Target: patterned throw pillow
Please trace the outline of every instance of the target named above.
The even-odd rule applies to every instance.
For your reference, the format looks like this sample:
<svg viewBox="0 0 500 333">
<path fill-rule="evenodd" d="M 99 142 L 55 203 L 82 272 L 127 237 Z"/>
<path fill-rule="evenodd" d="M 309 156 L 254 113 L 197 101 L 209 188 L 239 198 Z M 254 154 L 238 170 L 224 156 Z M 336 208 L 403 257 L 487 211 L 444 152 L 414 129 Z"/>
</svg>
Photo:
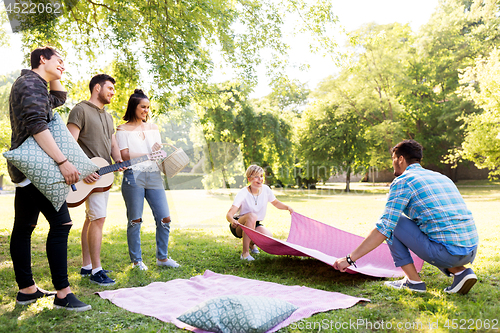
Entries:
<svg viewBox="0 0 500 333">
<path fill-rule="evenodd" d="M 291 315 L 298 307 L 290 303 L 280 299 L 268 297 L 239 295 L 230 295 L 213 298 L 199 304 L 178 317 L 177 319 L 192 326 L 211 332 L 234 333 L 255 333 L 264 332 L 277 325 Z"/>
<path fill-rule="evenodd" d="M 40 147 L 34 138 L 31 136 L 17 148 L 3 153 L 4 157 L 20 170 L 37 188 L 43 194 L 49 199 L 56 210 L 58 211 L 64 203 L 69 192 L 70 188 L 66 183 L 57 163 Z M 80 173 L 80 181 L 99 169 L 86 155 L 70 133 L 62 119 L 58 113 L 54 113 L 52 120 L 48 123 L 49 129 L 57 145 L 62 152 L 77 169 Z"/>
</svg>

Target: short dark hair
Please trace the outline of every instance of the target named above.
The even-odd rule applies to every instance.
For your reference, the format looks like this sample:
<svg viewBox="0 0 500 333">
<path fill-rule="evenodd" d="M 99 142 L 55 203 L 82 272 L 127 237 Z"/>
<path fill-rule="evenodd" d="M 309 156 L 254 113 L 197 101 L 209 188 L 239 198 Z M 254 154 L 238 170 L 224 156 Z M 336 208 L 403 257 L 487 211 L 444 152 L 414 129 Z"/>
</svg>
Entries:
<svg viewBox="0 0 500 333">
<path fill-rule="evenodd" d="M 133 121 L 137 118 L 136 115 L 136 111 L 137 107 L 143 99 L 149 99 L 144 93 L 141 89 L 135 89 L 133 94 L 130 96 L 127 107 L 126 111 L 122 119 L 126 121 Z"/>
<path fill-rule="evenodd" d="M 105 74 L 97 74 L 99 75 L 95 75 L 91 80 L 89 84 L 89 88 L 91 93 L 91 95 L 96 84 L 98 84 L 102 87 L 105 83 L 106 81 L 110 81 L 113 84 L 115 84 L 115 79 L 109 75 Z"/>
<path fill-rule="evenodd" d="M 423 156 L 423 148 L 421 144 L 414 140 L 404 140 L 396 145 L 391 149 L 391 153 L 395 153 L 397 157 L 403 156 L 407 163 L 410 164 L 416 163 L 420 163 Z"/>
<path fill-rule="evenodd" d="M 56 55 L 60 56 L 59 52 L 53 48 L 49 46 L 44 46 L 46 47 L 40 47 L 33 50 L 30 56 L 31 68 L 34 69 L 38 68 L 40 65 L 41 56 L 43 56 L 45 59 L 50 60 L 53 55 Z"/>
</svg>

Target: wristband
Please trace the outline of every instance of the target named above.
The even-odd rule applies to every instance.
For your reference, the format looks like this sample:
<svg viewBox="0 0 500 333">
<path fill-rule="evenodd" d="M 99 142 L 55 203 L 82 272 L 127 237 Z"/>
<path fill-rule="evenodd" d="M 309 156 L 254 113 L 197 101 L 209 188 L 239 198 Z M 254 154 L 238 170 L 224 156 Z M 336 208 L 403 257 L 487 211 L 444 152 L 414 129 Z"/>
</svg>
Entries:
<svg viewBox="0 0 500 333">
<path fill-rule="evenodd" d="M 69 160 L 67 158 L 65 159 L 64 160 L 60 162 L 56 162 L 57 165 L 60 166 Z"/>
<path fill-rule="evenodd" d="M 357 267 L 355 263 L 356 262 L 352 260 L 350 256 L 350 255 L 349 253 L 346 257 L 346 261 L 351 265 L 353 265 L 356 269 Z"/>
</svg>

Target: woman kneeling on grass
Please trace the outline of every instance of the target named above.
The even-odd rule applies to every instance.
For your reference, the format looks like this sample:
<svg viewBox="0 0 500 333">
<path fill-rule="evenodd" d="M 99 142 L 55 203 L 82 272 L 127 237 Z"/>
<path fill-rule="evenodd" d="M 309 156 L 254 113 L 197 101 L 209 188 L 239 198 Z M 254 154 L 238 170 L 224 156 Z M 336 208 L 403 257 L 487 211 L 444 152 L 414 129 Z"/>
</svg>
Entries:
<svg viewBox="0 0 500 333">
<path fill-rule="evenodd" d="M 127 238 L 130 258 L 136 268 L 142 270 L 148 269 L 142 260 L 140 232 L 141 227 L 144 202 L 144 197 L 152 210 L 156 225 L 156 249 L 157 265 L 175 268 L 180 266 L 175 261 L 167 257 L 170 226 L 171 220 L 162 178 L 158 167 L 155 162 L 148 160 L 134 165 L 124 172 L 121 191 L 126 205 L 128 222 L 127 229 Z M 124 119 L 126 123 L 117 127 L 116 137 L 123 161 L 139 157 L 153 152 L 161 148 L 161 137 L 157 125 L 148 122 L 150 102 L 142 90 L 137 89 L 130 97 Z"/>
<path fill-rule="evenodd" d="M 226 216 L 227 220 L 230 222 L 230 229 L 233 235 L 238 238 L 243 238 L 243 250 L 240 259 L 251 261 L 255 259 L 250 255 L 250 251 L 255 254 L 260 253 L 256 246 L 244 232 L 238 224 L 239 223 L 266 235 L 272 237 L 272 233 L 267 229 L 261 223 L 265 217 L 267 208 L 267 203 L 270 202 L 277 208 L 283 210 L 288 210 L 291 214 L 294 212 L 292 208 L 276 199 L 269 186 L 264 185 L 264 171 L 260 166 L 252 165 L 246 171 L 246 176 L 250 185 L 240 190 L 236 196 L 232 205 Z"/>
</svg>

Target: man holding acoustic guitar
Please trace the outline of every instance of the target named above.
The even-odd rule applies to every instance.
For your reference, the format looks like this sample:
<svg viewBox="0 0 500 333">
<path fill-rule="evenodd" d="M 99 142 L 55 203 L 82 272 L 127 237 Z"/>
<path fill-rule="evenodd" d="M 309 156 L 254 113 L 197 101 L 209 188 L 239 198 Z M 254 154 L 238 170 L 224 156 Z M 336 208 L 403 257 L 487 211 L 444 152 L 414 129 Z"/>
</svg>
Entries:
<svg viewBox="0 0 500 333">
<path fill-rule="evenodd" d="M 43 297 L 54 296 L 54 307 L 75 311 L 86 311 L 92 307 L 80 301 L 71 291 L 67 271 L 67 242 L 72 223 L 66 203 L 57 212 L 52 204 L 18 168 L 8 161 L 8 170 L 12 181 L 16 187 L 14 203 L 15 207 L 14 224 L 10 241 L 10 250 L 16 279 L 19 289 L 16 299 L 16 304 L 25 305 L 32 303 Z M 53 109 L 65 104 L 67 94 L 60 82 L 63 73 L 65 69 L 62 57 L 56 50 L 50 47 L 39 47 L 31 53 L 31 70 L 23 69 L 20 77 L 13 83 L 9 101 L 9 109 L 12 131 L 11 150 L 18 148 L 29 136 L 33 136 L 38 144 L 58 165 L 67 185 L 77 182 L 79 178 L 79 172 L 58 147 L 49 129 L 48 123 L 53 117 Z M 44 215 L 50 226 L 46 244 L 46 252 L 55 292 L 49 292 L 38 287 L 34 281 L 31 265 L 31 236 L 37 225 L 40 212 Z"/>
<path fill-rule="evenodd" d="M 91 96 L 89 100 L 78 103 L 70 112 L 67 126 L 72 135 L 89 158 L 99 157 L 111 165 L 111 156 L 116 163 L 121 163 L 122 161 L 119 149 L 115 139 L 113 119 L 103 106 L 110 103 L 115 93 L 114 87 L 115 81 L 111 76 L 104 74 L 98 74 L 91 79 L 89 86 Z M 107 276 L 108 271 L 102 268 L 100 257 L 103 227 L 105 220 L 110 185 L 100 189 L 98 183 L 101 177 L 97 172 L 85 178 L 83 182 L 94 187 L 82 200 L 86 202 L 86 217 L 81 236 L 82 260 L 81 276 L 90 276 L 90 282 L 103 286 L 112 286 L 116 282 Z M 120 167 L 115 171 L 122 171 L 127 168 Z M 83 191 L 74 191 L 78 194 Z"/>
</svg>

